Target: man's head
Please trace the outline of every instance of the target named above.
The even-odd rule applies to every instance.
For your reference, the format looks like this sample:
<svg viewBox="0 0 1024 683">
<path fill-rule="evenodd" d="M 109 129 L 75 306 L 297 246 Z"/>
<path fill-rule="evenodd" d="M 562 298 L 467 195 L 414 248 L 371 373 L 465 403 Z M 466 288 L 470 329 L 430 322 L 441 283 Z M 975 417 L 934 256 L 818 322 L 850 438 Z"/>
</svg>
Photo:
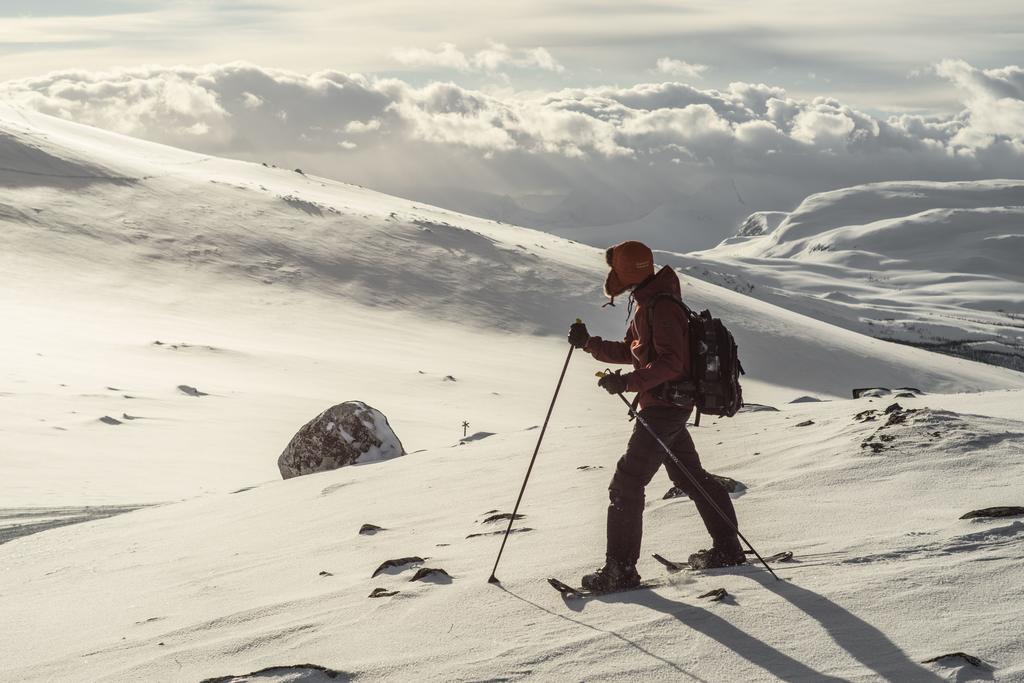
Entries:
<svg viewBox="0 0 1024 683">
<path fill-rule="evenodd" d="M 606 260 L 610 268 L 604 287 L 605 294 L 612 298 L 620 295 L 632 287 L 642 282 L 654 274 L 654 261 L 651 249 L 639 241 L 625 241 L 606 250 Z"/>
</svg>

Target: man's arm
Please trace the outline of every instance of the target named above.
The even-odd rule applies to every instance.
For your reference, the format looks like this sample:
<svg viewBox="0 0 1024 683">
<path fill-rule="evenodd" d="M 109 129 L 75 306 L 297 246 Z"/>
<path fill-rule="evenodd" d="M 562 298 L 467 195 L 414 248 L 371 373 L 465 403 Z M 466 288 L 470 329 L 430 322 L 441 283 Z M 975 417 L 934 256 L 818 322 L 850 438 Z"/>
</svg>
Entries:
<svg viewBox="0 0 1024 683">
<path fill-rule="evenodd" d="M 600 362 L 615 364 L 632 364 L 632 358 L 631 346 L 633 339 L 632 326 L 631 324 L 623 341 L 608 341 L 596 336 L 592 336 L 583 348 Z"/>
<path fill-rule="evenodd" d="M 683 309 L 675 302 L 664 299 L 657 302 L 651 312 L 653 316 L 653 343 L 657 356 L 654 361 L 628 375 L 628 390 L 635 392 L 647 391 L 669 380 L 682 378 L 690 375 L 689 358 L 689 322 Z"/>
</svg>

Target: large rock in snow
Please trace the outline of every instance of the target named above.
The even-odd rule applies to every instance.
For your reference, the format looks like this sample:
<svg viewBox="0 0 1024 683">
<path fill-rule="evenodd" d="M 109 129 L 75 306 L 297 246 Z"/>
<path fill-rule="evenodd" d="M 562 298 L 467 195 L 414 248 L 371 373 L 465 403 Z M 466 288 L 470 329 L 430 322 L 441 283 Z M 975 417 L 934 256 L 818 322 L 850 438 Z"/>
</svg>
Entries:
<svg viewBox="0 0 1024 683">
<path fill-rule="evenodd" d="M 349 401 L 330 407 L 302 427 L 291 440 L 279 458 L 278 464 L 282 477 L 286 479 L 316 472 L 331 470 L 358 462 L 363 463 L 384 460 L 406 454 L 402 444 L 391 428 L 386 417 L 379 411 L 359 401 Z"/>
</svg>

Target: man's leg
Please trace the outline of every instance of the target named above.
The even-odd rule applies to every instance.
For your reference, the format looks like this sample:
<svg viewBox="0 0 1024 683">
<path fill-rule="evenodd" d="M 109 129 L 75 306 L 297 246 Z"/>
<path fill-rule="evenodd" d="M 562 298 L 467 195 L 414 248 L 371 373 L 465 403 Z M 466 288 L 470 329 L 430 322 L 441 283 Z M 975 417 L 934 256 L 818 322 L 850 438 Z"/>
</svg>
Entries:
<svg viewBox="0 0 1024 683">
<path fill-rule="evenodd" d="M 627 446 L 626 452 L 619 460 L 609 488 L 610 502 L 607 519 L 607 558 L 633 566 L 639 557 L 642 534 L 642 519 L 645 497 L 644 490 L 664 461 L 664 452 L 653 437 L 641 424 L 637 423 Z M 652 408 L 641 412 L 641 416 L 666 444 L 672 443 L 679 431 L 685 427 L 685 412 L 672 409 Z"/>
<path fill-rule="evenodd" d="M 733 527 L 738 528 L 736 513 L 731 499 L 725 488 L 703 469 L 693 441 L 688 431 L 684 427 L 669 445 L 675 457 L 732 523 L 732 528 L 726 523 L 704 495 L 700 493 L 690 480 L 668 456 L 663 453 L 667 472 L 671 480 L 692 499 L 717 549 L 733 551 L 740 548 L 736 532 Z"/>
</svg>

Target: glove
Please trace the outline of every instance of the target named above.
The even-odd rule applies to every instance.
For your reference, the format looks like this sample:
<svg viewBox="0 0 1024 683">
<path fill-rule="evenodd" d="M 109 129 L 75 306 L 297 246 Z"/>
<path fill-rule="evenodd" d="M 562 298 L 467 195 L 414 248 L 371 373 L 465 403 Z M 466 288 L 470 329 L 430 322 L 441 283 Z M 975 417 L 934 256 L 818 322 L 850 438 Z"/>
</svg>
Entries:
<svg viewBox="0 0 1024 683">
<path fill-rule="evenodd" d="M 620 370 L 606 374 L 599 379 L 598 386 L 605 389 L 610 394 L 621 394 L 627 390 L 628 375 L 622 375 Z"/>
<path fill-rule="evenodd" d="M 591 337 L 590 336 L 584 323 L 580 322 L 571 324 L 568 336 L 568 342 L 575 348 L 583 349 Z"/>
</svg>

